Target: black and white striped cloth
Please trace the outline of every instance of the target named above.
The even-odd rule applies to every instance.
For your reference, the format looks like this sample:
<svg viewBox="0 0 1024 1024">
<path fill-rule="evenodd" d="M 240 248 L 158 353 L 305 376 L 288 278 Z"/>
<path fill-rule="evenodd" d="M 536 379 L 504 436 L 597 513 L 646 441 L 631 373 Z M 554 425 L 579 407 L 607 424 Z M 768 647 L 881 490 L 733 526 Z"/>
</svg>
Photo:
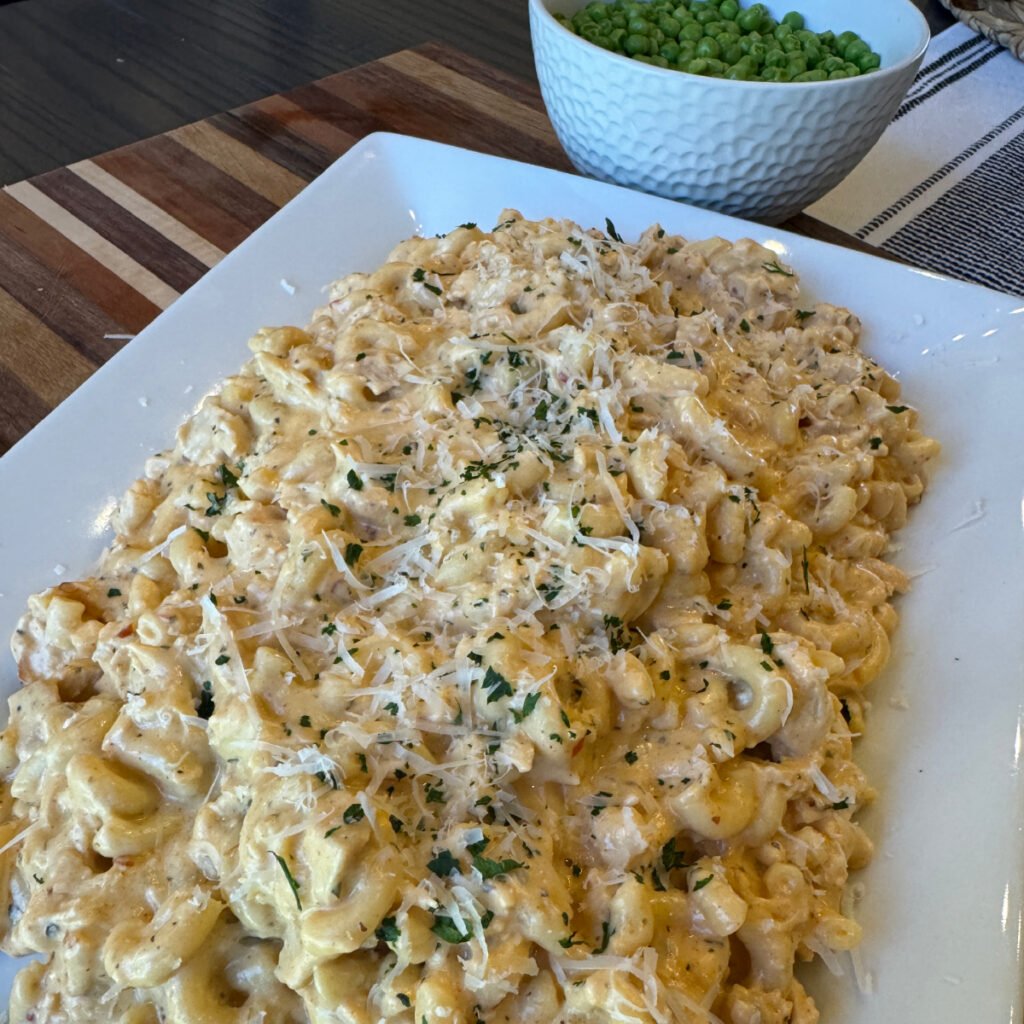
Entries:
<svg viewBox="0 0 1024 1024">
<path fill-rule="evenodd" d="M 880 141 L 845 181 L 806 212 L 923 268 L 1024 296 L 1024 64 L 996 45 L 958 24 L 933 39 L 913 86 Z"/>
</svg>

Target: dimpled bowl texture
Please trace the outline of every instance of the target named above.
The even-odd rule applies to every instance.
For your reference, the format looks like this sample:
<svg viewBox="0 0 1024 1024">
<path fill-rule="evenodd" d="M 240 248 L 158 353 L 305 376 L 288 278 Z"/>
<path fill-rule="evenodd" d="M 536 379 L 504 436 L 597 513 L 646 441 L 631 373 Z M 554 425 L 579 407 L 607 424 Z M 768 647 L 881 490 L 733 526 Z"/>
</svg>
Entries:
<svg viewBox="0 0 1024 1024">
<path fill-rule="evenodd" d="M 777 222 L 803 209 L 837 185 L 869 151 L 888 124 L 914 79 L 929 39 L 926 21 L 909 0 L 859 0 L 852 4 L 830 0 L 800 0 L 766 4 L 776 19 L 793 8 L 801 11 L 810 30 L 856 31 L 881 55 L 882 69 L 856 78 L 815 83 L 746 82 L 703 77 L 647 65 L 588 43 L 558 23 L 553 13 L 573 14 L 586 0 L 529 0 L 534 57 L 544 101 L 560 142 L 575 166 L 586 175 L 740 216 Z"/>
</svg>

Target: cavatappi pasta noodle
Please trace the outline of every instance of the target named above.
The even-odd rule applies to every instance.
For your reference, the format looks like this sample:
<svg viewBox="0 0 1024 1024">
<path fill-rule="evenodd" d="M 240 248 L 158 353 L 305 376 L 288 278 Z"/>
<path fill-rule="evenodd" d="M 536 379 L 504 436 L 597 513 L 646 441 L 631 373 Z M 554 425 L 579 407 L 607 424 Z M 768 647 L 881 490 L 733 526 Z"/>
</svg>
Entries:
<svg viewBox="0 0 1024 1024">
<path fill-rule="evenodd" d="M 19 973 L 10 1002 L 11 1024 L 113 1021 L 122 1024 L 549 1024 L 575 1022 L 810 1024 L 819 1014 L 794 974 L 794 962 L 851 950 L 861 930 L 843 911 L 848 872 L 869 860 L 872 845 L 851 817 L 872 795 L 850 752 L 863 718 L 863 689 L 885 664 L 896 616 L 888 601 L 907 581 L 881 556 L 921 493 L 936 443 L 920 434 L 893 378 L 858 350 L 858 319 L 833 305 L 801 306 L 796 276 L 753 241 L 691 243 L 652 227 L 633 245 L 560 221 L 529 222 L 509 211 L 490 234 L 466 224 L 440 238 L 403 241 L 380 270 L 339 280 L 309 327 L 260 330 L 248 365 L 209 396 L 120 502 L 113 541 L 93 577 L 34 596 L 12 642 L 22 682 L 0 743 L 3 807 L 0 872 L 9 903 L 2 948 L 43 954 Z"/>
</svg>

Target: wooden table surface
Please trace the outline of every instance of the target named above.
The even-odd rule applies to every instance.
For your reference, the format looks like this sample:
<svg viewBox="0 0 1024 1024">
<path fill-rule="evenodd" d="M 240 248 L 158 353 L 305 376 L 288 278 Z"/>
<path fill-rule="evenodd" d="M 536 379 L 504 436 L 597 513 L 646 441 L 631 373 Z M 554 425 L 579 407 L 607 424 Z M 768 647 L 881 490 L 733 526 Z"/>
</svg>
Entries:
<svg viewBox="0 0 1024 1024">
<path fill-rule="evenodd" d="M 16 181 L 145 138 L 430 40 L 444 43 L 533 81 L 526 0 L 130 0 L 22 0 L 4 5 L 0 0 L 0 184 Z M 935 32 L 954 22 L 937 0 L 916 0 Z"/>
<path fill-rule="evenodd" d="M 175 299 L 361 137 L 378 130 L 407 133 L 566 170 L 572 169 L 553 135 L 537 86 L 451 48 L 426 44 L 124 147 L 6 186 L 0 193 L 0 454 L 8 448 Z"/>
</svg>

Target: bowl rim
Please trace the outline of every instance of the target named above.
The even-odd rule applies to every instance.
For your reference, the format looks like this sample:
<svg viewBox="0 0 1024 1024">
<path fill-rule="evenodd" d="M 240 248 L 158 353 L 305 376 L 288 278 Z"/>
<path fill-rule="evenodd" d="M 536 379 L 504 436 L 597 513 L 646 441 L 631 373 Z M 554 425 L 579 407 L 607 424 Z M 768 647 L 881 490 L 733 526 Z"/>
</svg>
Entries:
<svg viewBox="0 0 1024 1024">
<path fill-rule="evenodd" d="M 544 0 L 528 0 L 531 13 L 553 25 L 555 29 L 586 47 L 638 70 L 640 74 L 647 73 L 673 77 L 679 82 L 679 75 L 692 82 L 714 83 L 727 88 L 764 90 L 769 89 L 856 88 L 864 83 L 897 74 L 920 62 L 931 40 L 931 32 L 923 13 L 911 0 L 888 0 L 889 3 L 899 3 L 917 22 L 919 33 L 917 42 L 909 54 L 896 63 L 879 69 L 873 73 L 850 78 L 812 82 L 771 82 L 716 78 L 694 74 L 674 68 L 662 68 L 605 49 L 587 40 L 566 28 L 554 17 Z M 533 23 L 531 19 L 531 37 L 533 33 Z"/>
</svg>

